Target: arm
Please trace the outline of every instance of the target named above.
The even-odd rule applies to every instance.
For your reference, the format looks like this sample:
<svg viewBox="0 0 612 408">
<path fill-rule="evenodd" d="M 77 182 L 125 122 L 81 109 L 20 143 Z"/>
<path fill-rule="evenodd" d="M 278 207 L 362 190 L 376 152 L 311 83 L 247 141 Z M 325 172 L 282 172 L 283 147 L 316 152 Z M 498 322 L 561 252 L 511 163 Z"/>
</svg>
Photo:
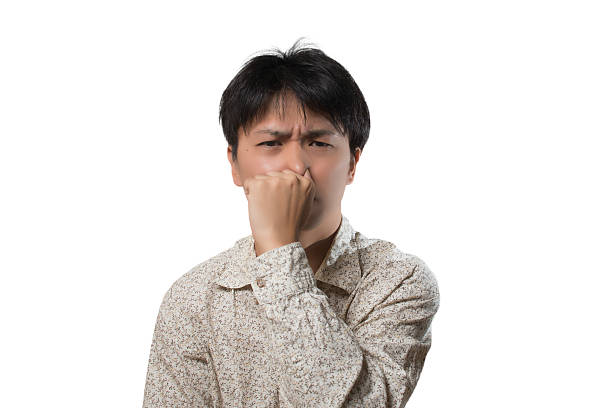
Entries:
<svg viewBox="0 0 612 408">
<path fill-rule="evenodd" d="M 199 320 L 193 317 L 178 300 L 175 296 L 172 287 L 166 293 L 160 307 L 154 331 L 148 364 L 143 404 L 143 408 L 156 407 L 204 407 L 221 406 L 217 401 L 214 406 L 211 391 L 217 387 L 209 351 L 202 343 L 201 339 L 206 338 Z"/>
<path fill-rule="evenodd" d="M 327 296 L 315 285 L 313 272 L 299 241 L 266 252 L 253 260 L 258 277 L 252 284 L 254 294 L 264 307 L 269 323 L 272 343 L 280 365 L 279 370 L 282 376 L 280 389 L 295 407 L 402 407 L 409 398 L 417 382 L 431 343 L 430 325 L 439 303 L 438 289 L 434 281 L 426 279 L 432 276 L 424 263 L 417 265 L 397 287 L 368 313 L 354 328 L 350 328 L 330 307 Z"/>
</svg>

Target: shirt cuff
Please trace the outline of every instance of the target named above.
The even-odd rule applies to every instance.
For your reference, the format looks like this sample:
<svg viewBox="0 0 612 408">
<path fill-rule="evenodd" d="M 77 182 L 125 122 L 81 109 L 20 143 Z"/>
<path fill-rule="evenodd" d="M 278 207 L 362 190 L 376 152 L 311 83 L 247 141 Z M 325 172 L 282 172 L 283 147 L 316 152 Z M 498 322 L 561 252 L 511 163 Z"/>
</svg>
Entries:
<svg viewBox="0 0 612 408">
<path fill-rule="evenodd" d="M 311 288 L 316 287 L 314 274 L 310 266 L 304 249 L 299 241 L 297 241 L 268 251 L 255 258 L 251 262 L 251 268 L 256 278 L 251 284 L 253 292 L 259 303 L 270 304 L 281 298 L 294 294 L 300 293 Z"/>
</svg>

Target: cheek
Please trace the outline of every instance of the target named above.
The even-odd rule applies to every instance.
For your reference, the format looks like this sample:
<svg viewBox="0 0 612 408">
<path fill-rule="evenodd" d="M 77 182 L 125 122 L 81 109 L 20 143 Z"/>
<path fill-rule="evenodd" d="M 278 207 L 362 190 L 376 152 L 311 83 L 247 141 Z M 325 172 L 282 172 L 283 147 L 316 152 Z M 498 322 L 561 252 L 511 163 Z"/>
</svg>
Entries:
<svg viewBox="0 0 612 408">
<path fill-rule="evenodd" d="M 348 173 L 349 168 L 349 164 L 342 161 L 338 162 L 335 162 L 329 166 L 327 170 L 327 174 L 328 174 L 331 181 L 336 184 L 343 184 Z"/>
<path fill-rule="evenodd" d="M 338 191 L 346 185 L 348 170 L 348 165 L 341 163 L 334 163 L 327 166 L 319 167 L 311 172 L 321 196 L 325 195 L 330 196 L 336 195 Z"/>
<path fill-rule="evenodd" d="M 240 152 L 240 166 L 242 173 L 248 177 L 252 177 L 256 175 L 264 174 L 270 171 L 276 170 L 274 162 L 258 154 L 254 148 L 244 146 Z"/>
<path fill-rule="evenodd" d="M 264 161 L 251 161 L 245 168 L 246 171 L 251 177 L 257 175 L 262 175 L 270 171 L 275 171 L 278 169 L 274 165 Z"/>
</svg>

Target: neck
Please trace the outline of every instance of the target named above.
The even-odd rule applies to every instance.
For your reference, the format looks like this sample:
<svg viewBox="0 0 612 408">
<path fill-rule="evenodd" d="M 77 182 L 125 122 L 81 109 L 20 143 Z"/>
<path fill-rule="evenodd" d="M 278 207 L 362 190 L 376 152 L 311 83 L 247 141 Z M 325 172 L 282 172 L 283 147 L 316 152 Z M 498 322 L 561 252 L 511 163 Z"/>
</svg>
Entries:
<svg viewBox="0 0 612 408">
<path fill-rule="evenodd" d="M 327 254 L 340 227 L 342 218 L 341 210 L 336 213 L 332 213 L 321 222 L 317 228 L 310 230 L 305 230 L 300 232 L 298 239 L 304 249 L 313 273 L 317 272 Z M 261 254 L 255 241 L 254 249 L 257 257 Z"/>
<path fill-rule="evenodd" d="M 320 239 L 312 238 L 310 242 L 307 238 L 303 239 L 301 236 L 299 239 L 303 246 L 310 265 L 314 273 L 316 274 L 328 252 L 340 227 L 341 219 L 341 215 L 338 215 L 339 219 L 336 221 L 327 223 L 329 227 Z"/>
</svg>

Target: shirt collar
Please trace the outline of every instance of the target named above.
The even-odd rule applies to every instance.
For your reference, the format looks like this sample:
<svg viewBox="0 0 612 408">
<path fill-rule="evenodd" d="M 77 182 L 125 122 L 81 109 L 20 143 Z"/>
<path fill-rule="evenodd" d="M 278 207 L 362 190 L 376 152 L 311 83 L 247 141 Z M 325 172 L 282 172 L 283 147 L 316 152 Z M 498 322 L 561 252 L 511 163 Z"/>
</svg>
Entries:
<svg viewBox="0 0 612 408">
<path fill-rule="evenodd" d="M 319 269 L 314 275 L 316 279 L 343 289 L 350 294 L 357 285 L 362 275 L 361 266 L 359 259 L 356 232 L 352 227 L 347 217 L 342 214 L 341 223 L 332 243 Z M 248 285 L 256 279 L 251 268 L 248 268 L 249 262 L 256 258 L 252 234 L 238 240 L 230 251 L 225 263 L 216 276 L 214 282 L 227 288 L 238 288 Z"/>
</svg>

